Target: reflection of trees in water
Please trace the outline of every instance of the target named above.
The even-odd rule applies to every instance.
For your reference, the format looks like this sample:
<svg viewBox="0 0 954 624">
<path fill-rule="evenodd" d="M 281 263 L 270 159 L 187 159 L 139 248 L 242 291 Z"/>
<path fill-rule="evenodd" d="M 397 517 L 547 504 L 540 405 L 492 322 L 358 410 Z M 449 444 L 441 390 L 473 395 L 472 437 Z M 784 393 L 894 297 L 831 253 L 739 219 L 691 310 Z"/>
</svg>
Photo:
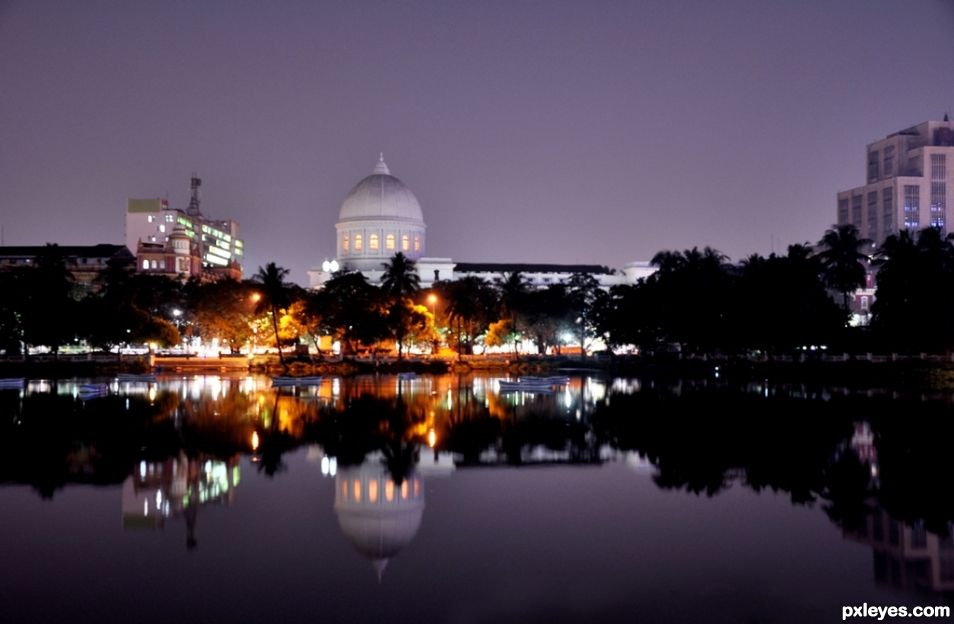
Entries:
<svg viewBox="0 0 954 624">
<path fill-rule="evenodd" d="M 447 376 L 416 385 L 387 378 L 364 378 L 341 384 L 341 395 L 324 395 L 228 386 L 221 392 L 194 395 L 184 389 L 132 396 L 111 396 L 86 402 L 51 394 L 0 393 L 0 480 L 30 484 L 45 498 L 70 482 L 121 483 L 141 459 L 156 461 L 181 454 L 224 458 L 251 451 L 251 436 L 255 432 L 257 468 L 270 477 L 282 471 L 284 454 L 304 444 L 318 444 L 342 466 L 357 465 L 376 451 L 396 483 L 402 482 L 412 470 L 430 433 L 436 451 L 453 452 L 457 463 L 599 462 L 601 449 L 638 452 L 656 467 L 655 481 L 660 487 L 713 496 L 732 485 L 786 493 L 794 504 L 819 504 L 834 522 L 848 531 L 860 527 L 874 503 L 897 520 L 944 534 L 954 515 L 954 498 L 943 494 L 952 490 L 952 471 L 946 460 L 954 427 L 946 405 L 913 401 L 838 397 L 825 401 L 737 393 L 726 389 L 681 384 L 678 398 L 667 391 L 668 384 L 644 384 L 640 392 L 611 392 L 583 411 L 577 380 L 573 392 L 537 396 L 497 395 L 469 378 Z M 854 421 L 870 421 L 877 466 L 850 449 Z"/>
</svg>

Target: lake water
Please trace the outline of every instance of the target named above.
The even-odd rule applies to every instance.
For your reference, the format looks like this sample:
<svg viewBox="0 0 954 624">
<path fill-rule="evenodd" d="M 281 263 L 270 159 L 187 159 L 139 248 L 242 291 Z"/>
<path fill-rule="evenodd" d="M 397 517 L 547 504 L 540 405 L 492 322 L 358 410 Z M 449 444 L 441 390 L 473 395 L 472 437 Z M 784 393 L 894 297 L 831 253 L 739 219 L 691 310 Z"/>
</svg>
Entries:
<svg viewBox="0 0 954 624">
<path fill-rule="evenodd" d="M 106 396 L 81 397 L 76 382 L 31 381 L 23 391 L 0 391 L 0 621 L 7 622 L 760 622 L 837 622 L 845 605 L 947 605 L 954 587 L 952 408 L 949 396 L 909 397 L 884 392 L 720 381 L 658 381 L 577 377 L 552 392 L 500 392 L 495 378 L 466 376 L 330 378 L 313 387 L 273 389 L 266 377 L 171 376 L 152 383 L 110 381 Z"/>
</svg>

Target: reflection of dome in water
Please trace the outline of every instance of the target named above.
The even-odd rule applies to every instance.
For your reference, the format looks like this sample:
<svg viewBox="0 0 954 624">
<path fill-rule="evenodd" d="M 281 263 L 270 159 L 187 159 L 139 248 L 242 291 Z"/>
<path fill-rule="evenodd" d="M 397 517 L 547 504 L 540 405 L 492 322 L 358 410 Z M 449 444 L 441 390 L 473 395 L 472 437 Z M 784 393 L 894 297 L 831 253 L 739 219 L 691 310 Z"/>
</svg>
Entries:
<svg viewBox="0 0 954 624">
<path fill-rule="evenodd" d="M 417 475 L 411 475 L 400 485 L 396 484 L 382 465 L 377 460 L 371 460 L 355 467 L 340 468 L 335 479 L 335 509 L 341 530 L 357 551 L 370 560 L 380 578 L 389 560 L 412 541 L 420 527 L 424 506 L 423 483 Z"/>
</svg>

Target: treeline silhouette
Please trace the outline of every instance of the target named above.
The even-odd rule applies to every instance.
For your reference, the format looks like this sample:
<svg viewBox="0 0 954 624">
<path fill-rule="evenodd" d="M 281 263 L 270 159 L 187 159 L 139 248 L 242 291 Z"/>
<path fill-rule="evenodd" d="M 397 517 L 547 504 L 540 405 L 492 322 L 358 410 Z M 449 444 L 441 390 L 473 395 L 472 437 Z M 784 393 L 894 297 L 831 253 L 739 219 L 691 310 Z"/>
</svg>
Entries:
<svg viewBox="0 0 954 624">
<path fill-rule="evenodd" d="M 471 275 L 422 292 L 414 263 L 399 253 L 385 266 L 381 285 L 371 284 L 361 273 L 339 271 L 319 291 L 308 291 L 284 281 L 289 271 L 270 262 L 249 281 L 191 279 L 185 283 L 133 272 L 132 267 L 110 266 L 87 288 L 78 288 L 55 244 L 32 266 L 0 271 L 0 352 L 11 354 L 30 346 L 46 346 L 56 353 L 62 346 L 82 342 L 104 350 L 130 344 L 174 345 L 184 338 L 198 337 L 234 352 L 251 345 L 313 344 L 321 354 L 321 336 L 332 336 L 348 354 L 385 346 L 400 356 L 413 344 L 425 349 L 442 343 L 462 354 L 472 353 L 478 343 L 517 350 L 527 340 L 540 352 L 559 353 L 569 342 L 590 349 L 601 342 L 612 348 L 636 347 L 643 353 L 789 354 L 815 346 L 850 352 L 945 353 L 954 345 L 954 244 L 937 229 L 898 232 L 876 249 L 852 225 L 830 228 L 816 245 L 792 244 L 784 254 L 752 255 L 734 264 L 713 248 L 658 252 L 651 261 L 658 271 L 637 283 L 602 289 L 593 274 L 575 274 L 567 281 L 534 289 L 521 273 L 507 274 L 493 283 Z M 873 274 L 876 290 L 868 310 L 853 295 Z M 870 325 L 849 327 L 851 312 Z"/>
</svg>

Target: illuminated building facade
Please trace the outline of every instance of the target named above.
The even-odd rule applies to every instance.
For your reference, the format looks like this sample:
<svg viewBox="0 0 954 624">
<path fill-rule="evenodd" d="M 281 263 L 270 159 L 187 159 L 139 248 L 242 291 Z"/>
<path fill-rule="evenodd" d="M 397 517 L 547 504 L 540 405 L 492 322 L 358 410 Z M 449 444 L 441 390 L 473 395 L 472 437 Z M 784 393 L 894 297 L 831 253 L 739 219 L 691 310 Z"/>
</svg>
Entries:
<svg viewBox="0 0 954 624">
<path fill-rule="evenodd" d="M 946 233 L 951 219 L 946 190 L 954 185 L 954 123 L 946 116 L 942 121 L 929 121 L 894 133 L 867 146 L 866 151 L 867 184 L 837 193 L 837 224 L 853 224 L 863 237 L 879 244 L 903 228 L 914 231 L 928 227 L 935 227 Z"/>
<path fill-rule="evenodd" d="M 429 288 L 437 281 L 450 281 L 470 276 L 492 281 L 515 271 L 521 272 L 533 288 L 565 282 L 575 273 L 591 274 L 604 288 L 619 284 L 632 284 L 656 270 L 646 262 L 633 262 L 618 270 L 596 265 L 522 264 L 498 263 L 458 263 L 449 258 L 426 257 L 426 228 L 421 207 L 415 196 L 399 179 L 392 175 L 382 155 L 370 174 L 355 185 L 342 203 L 336 228 L 336 258 L 323 261 L 322 266 L 308 271 L 311 288 L 319 288 L 339 270 L 358 270 L 372 283 L 380 283 L 384 266 L 398 251 L 415 261 L 422 288 Z"/>
<path fill-rule="evenodd" d="M 232 220 L 211 220 L 200 212 L 199 187 L 202 181 L 194 176 L 191 181 L 191 200 L 187 210 L 171 208 L 165 199 L 128 199 L 126 216 L 126 245 L 136 256 L 136 265 L 138 271 L 185 279 L 199 275 L 224 275 L 240 280 L 242 275 L 241 263 L 244 256 L 244 242 L 239 236 L 239 224 Z"/>
</svg>

